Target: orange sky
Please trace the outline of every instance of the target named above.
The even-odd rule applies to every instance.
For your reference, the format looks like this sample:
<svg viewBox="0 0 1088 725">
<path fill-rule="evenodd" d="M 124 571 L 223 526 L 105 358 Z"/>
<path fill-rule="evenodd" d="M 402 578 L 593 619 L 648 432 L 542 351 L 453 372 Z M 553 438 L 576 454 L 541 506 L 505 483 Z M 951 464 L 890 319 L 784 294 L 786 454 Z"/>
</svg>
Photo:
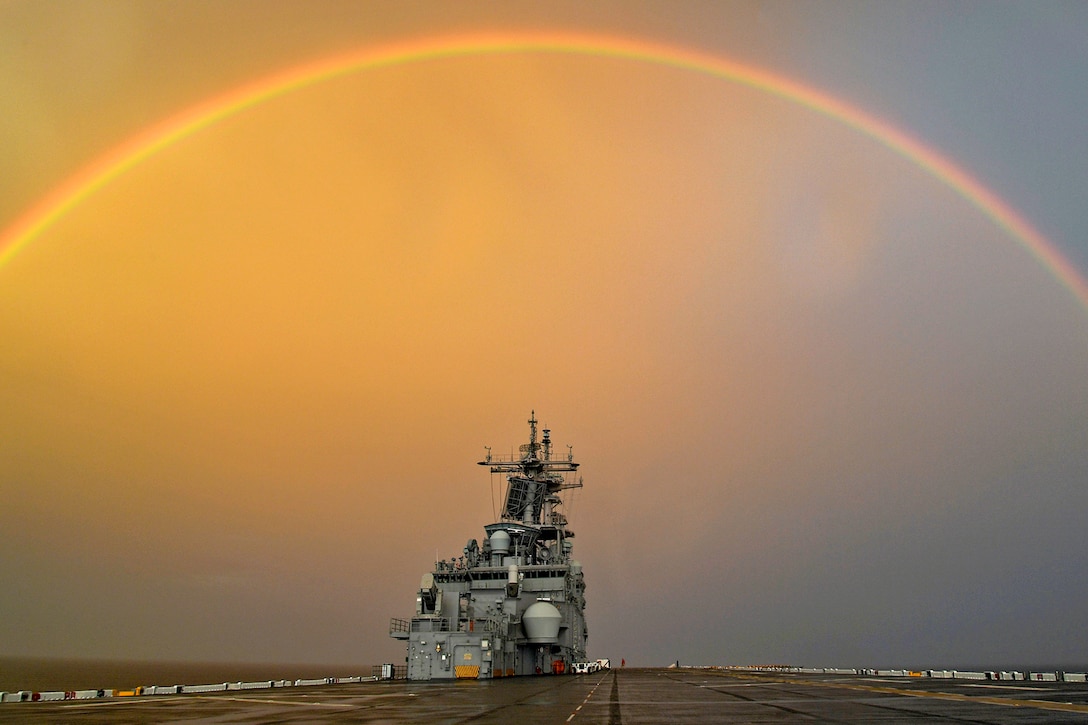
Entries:
<svg viewBox="0 0 1088 725">
<path fill-rule="evenodd" d="M 570 513 L 589 584 L 591 650 L 657 665 L 677 656 L 775 659 L 806 656 L 1008 656 L 981 633 L 960 655 L 927 636 L 895 631 L 866 651 L 867 631 L 896 629 L 878 614 L 847 633 L 826 622 L 845 596 L 884 613 L 903 606 L 932 617 L 979 591 L 1001 595 L 987 551 L 1008 546 L 1035 553 L 1076 544 L 1069 506 L 1082 498 L 1088 320 L 1073 298 L 1022 249 L 946 187 L 855 131 L 789 103 L 703 75 L 638 62 L 582 57 L 520 55 L 435 61 L 366 72 L 318 84 L 244 111 L 153 156 L 88 199 L 0 269 L 0 459 L 7 582 L 0 601 L 0 634 L 12 654 L 368 663 L 398 656 L 384 632 L 388 617 L 410 614 L 415 584 L 434 558 L 454 555 L 491 520 L 488 475 L 474 465 L 488 444 L 499 450 L 521 443 L 531 408 L 582 461 L 586 483 Z M 294 57 L 268 38 L 235 59 L 222 35 L 201 26 L 219 11 L 180 8 L 182 27 L 167 30 L 154 5 L 136 4 L 137 14 L 81 6 L 77 23 L 16 4 L 37 45 L 56 49 L 46 30 L 97 28 L 50 71 L 62 85 L 84 53 L 115 52 L 96 67 L 102 85 L 151 94 L 142 104 L 117 91 L 79 139 L 116 131 L 203 96 L 220 58 L 225 86 Z M 133 59 L 160 57 L 141 21 L 182 51 L 170 94 L 140 74 Z M 300 48 L 353 44 L 326 5 L 323 36 L 308 25 L 295 41 Z M 75 123 L 66 113 L 39 107 L 35 134 Z M 65 152 L 27 132 L 17 154 Z M 405 19 L 372 18 L 390 36 Z M 25 162 L 49 179 L 54 161 Z M 62 88 L 69 112 L 87 100 Z M 24 189 L 41 190 L 41 180 L 27 172 Z"/>
</svg>

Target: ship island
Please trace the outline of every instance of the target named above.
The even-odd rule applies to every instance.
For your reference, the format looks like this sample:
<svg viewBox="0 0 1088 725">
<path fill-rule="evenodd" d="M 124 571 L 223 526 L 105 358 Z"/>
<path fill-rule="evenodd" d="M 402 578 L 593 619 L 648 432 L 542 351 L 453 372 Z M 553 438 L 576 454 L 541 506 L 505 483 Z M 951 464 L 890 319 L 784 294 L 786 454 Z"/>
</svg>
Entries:
<svg viewBox="0 0 1088 725">
<path fill-rule="evenodd" d="M 459 557 L 436 561 L 433 570 L 423 574 L 415 599 L 415 614 L 410 619 L 392 618 L 389 636 L 407 642 L 406 678 L 417 681 L 466 678 L 483 679 L 528 675 L 563 674 L 585 660 L 588 632 L 585 616 L 585 584 L 581 564 L 572 557 L 574 533 L 568 526 L 562 492 L 583 487 L 571 446 L 561 458 L 554 455 L 550 429 L 543 428 L 539 441 L 535 410 L 529 420 L 529 441 L 507 457 L 492 455 L 490 447 L 481 465 L 506 478 L 500 519 L 484 526 L 483 540 L 469 539 Z"/>
</svg>

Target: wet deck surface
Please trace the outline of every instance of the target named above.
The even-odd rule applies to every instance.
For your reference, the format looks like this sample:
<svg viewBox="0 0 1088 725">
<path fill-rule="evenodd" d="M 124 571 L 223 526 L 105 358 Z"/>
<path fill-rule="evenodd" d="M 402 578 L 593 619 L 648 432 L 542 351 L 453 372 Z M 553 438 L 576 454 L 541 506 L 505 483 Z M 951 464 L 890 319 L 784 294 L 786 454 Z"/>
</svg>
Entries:
<svg viewBox="0 0 1088 725">
<path fill-rule="evenodd" d="M 437 723 L 602 724 L 615 725 L 643 723 L 898 723 L 903 722 L 1012 724 L 1041 723 L 1088 723 L 1088 684 L 1052 682 L 982 682 L 855 676 L 746 674 L 694 669 L 627 669 L 583 675 L 483 681 L 412 683 L 402 681 L 277 689 L 61 702 L 0 704 L 0 723 L 60 722 L 69 723 L 259 723 L 284 722 Z"/>
</svg>

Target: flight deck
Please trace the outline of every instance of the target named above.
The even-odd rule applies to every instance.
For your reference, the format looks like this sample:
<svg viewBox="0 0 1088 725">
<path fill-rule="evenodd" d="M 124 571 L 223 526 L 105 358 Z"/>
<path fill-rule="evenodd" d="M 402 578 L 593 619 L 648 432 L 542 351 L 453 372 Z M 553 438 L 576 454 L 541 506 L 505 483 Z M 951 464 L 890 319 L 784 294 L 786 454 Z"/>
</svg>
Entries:
<svg viewBox="0 0 1088 725">
<path fill-rule="evenodd" d="M 518 723 L 524 725 L 670 723 L 866 723 L 949 722 L 999 725 L 1037 723 L 1088 723 L 1088 683 L 1019 681 L 1001 682 L 753 672 L 679 667 L 675 668 L 615 668 L 590 674 L 507 678 L 499 680 L 381 681 L 311 687 L 48 702 L 11 703 L 0 706 L 0 723 L 142 723 L 187 722 L 207 724 L 284 722 L 431 723 Z"/>
</svg>

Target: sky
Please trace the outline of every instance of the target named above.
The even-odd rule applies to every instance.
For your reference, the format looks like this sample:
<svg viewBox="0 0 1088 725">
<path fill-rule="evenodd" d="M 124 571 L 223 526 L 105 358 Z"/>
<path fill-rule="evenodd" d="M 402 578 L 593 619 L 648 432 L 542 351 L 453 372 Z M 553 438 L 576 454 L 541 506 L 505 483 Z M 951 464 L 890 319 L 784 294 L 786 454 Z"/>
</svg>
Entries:
<svg viewBox="0 0 1088 725">
<path fill-rule="evenodd" d="M 585 484 L 566 505 L 586 577 L 590 654 L 642 666 L 672 663 L 922 667 L 1088 665 L 1082 603 L 1088 599 L 1088 297 L 1077 291 L 1088 271 L 1088 97 L 1088 7 L 1082 3 L 622 2 L 6 2 L 0 9 L 0 301 L 0 653 L 13 656 L 361 664 L 400 660 L 404 645 L 387 637 L 388 618 L 410 616 L 420 576 L 439 558 L 454 556 L 493 519 L 493 483 L 476 461 L 524 442 L 531 410 L 581 462 Z M 402 48 L 416 52 L 320 76 L 243 104 L 244 90 L 287 72 Z M 527 33 L 551 39 L 597 38 L 578 50 L 526 46 Z M 928 158 L 893 147 L 888 128 L 928 150 Z M 521 39 L 499 53 L 464 38 Z M 853 114 L 816 109 L 786 83 Z M 176 118 L 204 120 L 171 137 L 161 132 Z M 1000 222 L 1007 211 L 1038 235 L 1028 238 Z M 423 52 L 458 41 L 463 53 Z M 653 45 L 658 55 L 609 52 Z M 963 174 L 949 180 L 931 160 Z"/>
</svg>

